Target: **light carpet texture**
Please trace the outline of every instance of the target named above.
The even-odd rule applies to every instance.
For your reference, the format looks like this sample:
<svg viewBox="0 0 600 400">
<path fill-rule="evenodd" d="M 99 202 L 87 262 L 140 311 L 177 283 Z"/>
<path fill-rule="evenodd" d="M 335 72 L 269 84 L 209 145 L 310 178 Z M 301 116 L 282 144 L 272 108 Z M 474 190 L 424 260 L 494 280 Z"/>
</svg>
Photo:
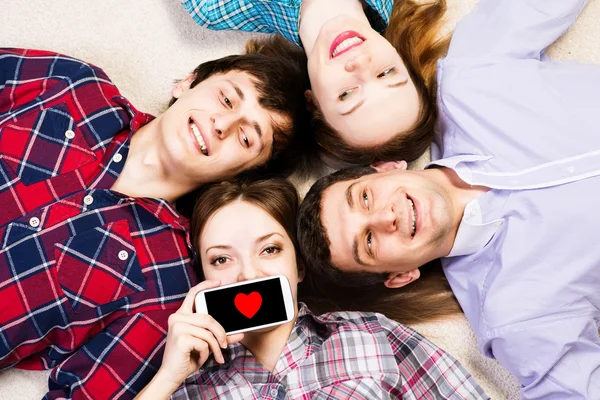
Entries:
<svg viewBox="0 0 600 400">
<path fill-rule="evenodd" d="M 0 46 L 44 49 L 64 53 L 84 60 L 102 67 L 123 93 L 139 110 L 155 114 L 161 111 L 170 97 L 170 90 L 174 80 L 185 76 L 202 62 L 242 51 L 246 40 L 257 35 L 238 32 L 214 32 L 198 27 L 184 11 L 177 0 L 76 0 L 56 0 L 52 1 L 30 0 L 2 0 L 2 9 L 5 14 L 0 30 Z M 465 319 L 461 317 L 443 322 L 418 325 L 416 329 L 459 359 L 475 377 L 493 399 L 518 399 L 518 383 L 498 363 L 482 356 L 477 349 L 473 333 Z M 550 49 L 549 54 L 555 58 L 576 60 L 587 63 L 600 63 L 600 0 L 592 0 L 571 30 Z M 48 372 L 12 370 L 0 372 L 0 400 L 40 399 L 46 392 Z M 465 14 L 476 4 L 476 0 L 449 0 L 447 31 L 451 30 L 459 18 Z M 429 157 L 425 156 L 412 167 L 423 167 Z M 308 182 L 301 185 L 301 193 L 307 189 Z"/>
</svg>

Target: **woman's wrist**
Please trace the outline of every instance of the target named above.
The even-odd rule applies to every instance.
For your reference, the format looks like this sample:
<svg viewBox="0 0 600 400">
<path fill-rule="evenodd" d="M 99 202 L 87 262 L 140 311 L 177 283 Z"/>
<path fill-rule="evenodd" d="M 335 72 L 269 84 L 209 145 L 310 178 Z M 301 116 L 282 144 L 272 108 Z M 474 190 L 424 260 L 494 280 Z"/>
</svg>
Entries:
<svg viewBox="0 0 600 400">
<path fill-rule="evenodd" d="M 161 368 L 156 374 L 149 384 L 136 396 L 135 400 L 165 400 L 169 398 L 181 384 L 183 382 L 176 382 L 169 375 L 169 373 Z"/>
</svg>

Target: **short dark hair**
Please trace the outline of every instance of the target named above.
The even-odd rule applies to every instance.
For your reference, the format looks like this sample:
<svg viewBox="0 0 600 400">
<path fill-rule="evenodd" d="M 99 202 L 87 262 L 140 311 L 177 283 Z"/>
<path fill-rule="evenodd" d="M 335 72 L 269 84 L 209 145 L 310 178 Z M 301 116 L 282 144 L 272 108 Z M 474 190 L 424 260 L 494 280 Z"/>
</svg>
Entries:
<svg viewBox="0 0 600 400">
<path fill-rule="evenodd" d="M 421 278 L 407 286 L 395 289 L 386 288 L 383 284 L 389 276 L 389 272 L 379 273 L 360 271 L 343 271 L 333 265 L 331 259 L 330 243 L 321 219 L 323 194 L 326 189 L 339 182 L 351 180 L 377 172 L 372 167 L 355 167 L 345 169 L 320 179 L 312 186 L 301 205 L 298 214 L 297 232 L 299 249 L 305 265 L 305 278 L 299 293 L 303 301 L 307 303 L 313 312 L 320 313 L 343 310 L 379 312 L 401 323 L 410 324 L 438 320 L 462 311 L 443 272 L 439 258 L 421 267 Z M 348 290 L 359 286 L 361 290 Z"/>
<path fill-rule="evenodd" d="M 266 39 L 249 41 L 246 46 L 246 54 L 238 55 L 232 55 L 200 64 L 192 73 L 194 78 L 190 86 L 190 89 L 212 76 L 218 74 L 224 74 L 231 71 L 240 71 L 250 74 L 259 94 L 259 104 L 267 110 L 279 113 L 289 120 L 285 123 L 274 127 L 272 152 L 268 164 L 271 169 L 283 170 L 292 169 L 286 161 L 290 159 L 295 143 L 303 139 L 308 140 L 307 128 L 310 118 L 304 93 L 310 86 L 306 63 L 306 57 L 303 52 L 277 34 Z M 173 97 L 168 104 L 169 108 L 178 99 Z"/>
<path fill-rule="evenodd" d="M 325 190 L 339 182 L 357 179 L 365 175 L 376 173 L 375 169 L 369 166 L 343 169 L 321 178 L 314 183 L 306 195 L 300 207 L 298 214 L 297 234 L 300 249 L 310 273 L 307 278 L 313 277 L 317 280 L 325 279 L 332 282 L 339 282 L 340 286 L 359 287 L 383 283 L 390 273 L 377 273 L 358 271 L 342 271 L 331 263 L 330 241 L 321 219 L 322 211 L 322 201 Z M 317 285 L 318 281 L 310 283 Z"/>
</svg>

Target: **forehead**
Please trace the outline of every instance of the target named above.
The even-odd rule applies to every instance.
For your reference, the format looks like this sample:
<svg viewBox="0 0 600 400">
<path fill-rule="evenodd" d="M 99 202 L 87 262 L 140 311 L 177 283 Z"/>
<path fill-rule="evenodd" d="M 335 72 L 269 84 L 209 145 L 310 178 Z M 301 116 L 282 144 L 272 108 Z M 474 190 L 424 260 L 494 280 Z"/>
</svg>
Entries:
<svg viewBox="0 0 600 400">
<path fill-rule="evenodd" d="M 353 214 L 348 205 L 346 199 L 346 190 L 354 183 L 359 182 L 359 178 L 335 183 L 324 191 L 322 199 L 322 203 L 321 222 L 330 243 L 331 262 L 338 267 L 348 265 L 351 258 L 353 236 L 357 227 L 353 226 L 355 223 Z"/>
<path fill-rule="evenodd" d="M 280 224 L 267 212 L 262 208 L 245 201 L 237 200 L 221 208 L 210 217 L 205 225 L 200 237 L 201 244 L 203 246 L 216 241 L 226 242 L 239 241 L 249 241 L 262 236 L 267 233 L 276 232 L 280 233 L 284 231 Z"/>
</svg>

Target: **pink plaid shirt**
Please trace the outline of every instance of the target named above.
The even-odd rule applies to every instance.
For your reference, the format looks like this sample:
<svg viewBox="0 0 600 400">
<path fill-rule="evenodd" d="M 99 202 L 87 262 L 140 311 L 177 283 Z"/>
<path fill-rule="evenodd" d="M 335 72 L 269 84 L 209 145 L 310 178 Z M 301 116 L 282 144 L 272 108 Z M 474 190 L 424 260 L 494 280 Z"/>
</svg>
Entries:
<svg viewBox="0 0 600 400">
<path fill-rule="evenodd" d="M 380 314 L 351 312 L 338 312 L 317 316 L 311 313 L 305 305 L 301 304 L 297 320 L 273 372 L 268 370 L 247 350 L 240 343 L 232 345 L 224 353 L 226 364 L 219 364 L 211 357 L 198 372 L 190 376 L 171 398 L 175 400 L 200 399 L 240 400 L 261 399 L 336 399 L 370 400 L 379 399 L 439 399 L 473 400 L 489 398 L 459 362 L 412 329 L 390 320 Z"/>
</svg>

